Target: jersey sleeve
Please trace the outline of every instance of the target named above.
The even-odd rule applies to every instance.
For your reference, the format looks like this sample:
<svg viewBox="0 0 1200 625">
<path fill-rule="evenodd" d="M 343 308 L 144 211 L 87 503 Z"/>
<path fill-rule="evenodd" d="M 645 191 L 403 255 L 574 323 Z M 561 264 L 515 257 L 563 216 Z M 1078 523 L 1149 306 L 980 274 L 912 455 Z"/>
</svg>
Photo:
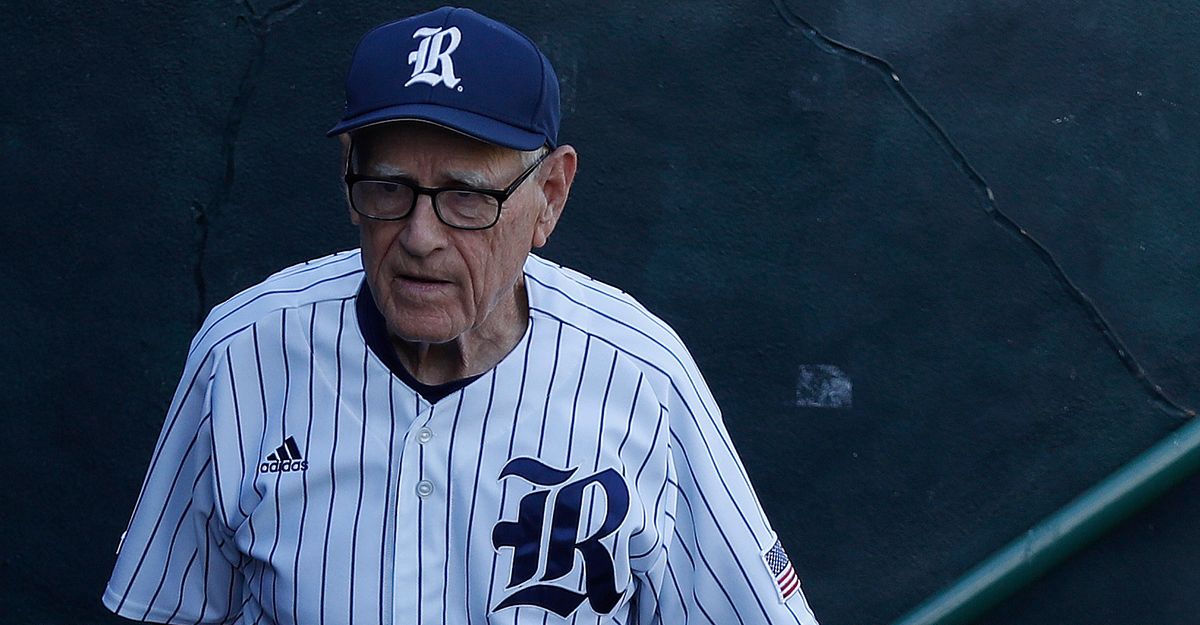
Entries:
<svg viewBox="0 0 1200 625">
<path fill-rule="evenodd" d="M 102 600 L 111 611 L 129 619 L 165 623 L 224 623 L 232 621 L 240 610 L 242 581 L 233 537 L 214 502 L 217 498 L 213 460 L 211 394 L 214 372 L 213 353 L 190 359 L 172 401 L 129 524 L 120 541 L 116 563 Z"/>
<path fill-rule="evenodd" d="M 816 620 L 800 588 L 798 578 L 765 515 L 724 426 L 719 411 L 698 372 L 671 382 L 666 404 L 670 423 L 668 488 L 673 491 L 672 506 L 659 521 L 664 534 L 663 553 L 644 574 L 636 599 L 639 624 L 726 623 L 744 625 L 816 625 Z"/>
</svg>

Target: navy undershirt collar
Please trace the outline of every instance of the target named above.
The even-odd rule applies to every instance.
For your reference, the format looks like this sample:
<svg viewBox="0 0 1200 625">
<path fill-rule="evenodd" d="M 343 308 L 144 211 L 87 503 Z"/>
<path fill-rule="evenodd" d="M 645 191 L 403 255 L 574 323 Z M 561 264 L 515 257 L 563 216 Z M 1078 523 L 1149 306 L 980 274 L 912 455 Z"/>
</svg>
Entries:
<svg viewBox="0 0 1200 625">
<path fill-rule="evenodd" d="M 483 375 L 481 374 L 437 385 L 428 385 L 416 380 L 400 361 L 391 345 L 386 328 L 386 322 L 374 301 L 371 293 L 364 279 L 356 298 L 356 313 L 359 325 L 367 346 L 388 368 L 391 372 L 428 402 L 434 403 L 465 387 Z"/>
</svg>

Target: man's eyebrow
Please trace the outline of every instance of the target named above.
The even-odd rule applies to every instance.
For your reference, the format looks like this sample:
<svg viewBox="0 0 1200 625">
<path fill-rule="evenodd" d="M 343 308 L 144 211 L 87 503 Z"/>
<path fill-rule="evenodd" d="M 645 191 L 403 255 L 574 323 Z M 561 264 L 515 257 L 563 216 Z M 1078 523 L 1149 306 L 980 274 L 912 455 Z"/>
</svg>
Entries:
<svg viewBox="0 0 1200 625">
<path fill-rule="evenodd" d="M 362 172 L 368 175 L 410 179 L 413 177 L 408 172 L 401 168 L 389 165 L 385 163 L 371 163 L 364 166 L 360 165 Z"/>
<path fill-rule="evenodd" d="M 489 189 L 494 187 L 494 183 L 483 173 L 476 171 L 463 170 L 461 171 L 449 171 L 444 174 L 445 178 L 453 185 L 459 185 Z"/>
<path fill-rule="evenodd" d="M 468 170 L 452 170 L 443 173 L 442 180 L 433 186 L 463 186 L 486 189 L 492 189 L 494 184 L 486 175 L 478 171 Z M 416 180 L 415 176 L 405 169 L 385 164 L 376 164 L 368 169 L 371 175 L 410 180 Z"/>
</svg>

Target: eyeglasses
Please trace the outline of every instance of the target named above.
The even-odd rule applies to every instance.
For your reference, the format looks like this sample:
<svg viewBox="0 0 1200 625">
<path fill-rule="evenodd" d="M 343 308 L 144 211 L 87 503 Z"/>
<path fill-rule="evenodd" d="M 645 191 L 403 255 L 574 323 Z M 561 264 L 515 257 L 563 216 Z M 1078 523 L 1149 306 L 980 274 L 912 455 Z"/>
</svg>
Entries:
<svg viewBox="0 0 1200 625">
<path fill-rule="evenodd" d="M 345 180 L 352 209 L 362 216 L 375 220 L 392 221 L 403 219 L 410 215 L 415 207 L 419 196 L 426 195 L 430 197 L 434 211 L 440 221 L 450 227 L 466 230 L 480 230 L 490 228 L 498 222 L 502 205 L 551 153 L 547 152 L 524 171 L 504 190 L 482 189 L 462 186 L 446 187 L 422 187 L 405 178 L 365 176 L 349 172 L 353 152 L 353 143 L 347 156 Z"/>
</svg>

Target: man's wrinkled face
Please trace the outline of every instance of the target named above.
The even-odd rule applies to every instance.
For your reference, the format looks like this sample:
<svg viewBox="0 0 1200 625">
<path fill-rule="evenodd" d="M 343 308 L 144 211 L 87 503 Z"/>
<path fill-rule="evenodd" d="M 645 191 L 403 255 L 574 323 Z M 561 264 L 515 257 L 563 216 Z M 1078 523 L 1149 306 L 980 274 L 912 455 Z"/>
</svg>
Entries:
<svg viewBox="0 0 1200 625">
<path fill-rule="evenodd" d="M 362 217 L 351 209 L 351 218 L 360 228 L 362 255 L 367 282 L 393 337 L 416 343 L 445 343 L 462 337 L 465 332 L 478 329 L 483 336 L 495 335 L 495 324 L 518 323 L 512 312 L 525 305 L 515 300 L 515 289 L 530 248 L 542 246 L 556 223 L 557 212 L 548 205 L 540 171 L 535 171 L 503 205 L 498 222 L 490 229 L 468 231 L 453 228 L 439 221 L 429 196 L 420 196 L 411 215 L 396 221 L 381 221 Z M 400 177 L 425 187 L 462 186 L 504 189 L 525 169 L 519 152 L 489 145 L 432 125 L 415 122 L 398 122 L 368 128 L 354 136 L 355 172 L 369 176 Z"/>
</svg>

